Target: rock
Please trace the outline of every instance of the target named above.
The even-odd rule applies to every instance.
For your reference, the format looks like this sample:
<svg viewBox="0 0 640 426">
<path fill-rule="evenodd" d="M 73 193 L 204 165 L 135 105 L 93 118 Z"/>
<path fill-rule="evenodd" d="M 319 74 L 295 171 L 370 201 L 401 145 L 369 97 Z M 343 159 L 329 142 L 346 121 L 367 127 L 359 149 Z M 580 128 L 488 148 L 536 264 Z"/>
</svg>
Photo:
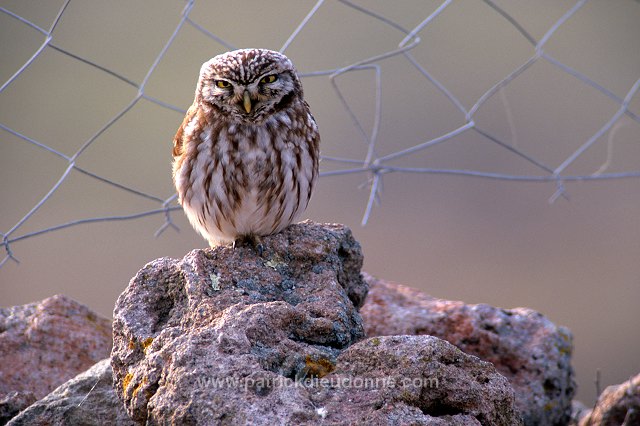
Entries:
<svg viewBox="0 0 640 426">
<path fill-rule="evenodd" d="M 139 424 L 317 424 L 323 420 L 330 424 L 352 424 L 362 418 L 392 424 L 479 425 L 483 418 L 496 420 L 497 424 L 518 424 L 510 387 L 491 365 L 464 354 L 445 342 L 426 336 L 377 338 L 362 341 L 364 331 L 359 311 L 368 291 L 361 275 L 362 254 L 349 229 L 339 225 L 320 225 L 307 222 L 291 226 L 280 234 L 263 238 L 262 254 L 250 247 L 241 246 L 191 251 L 183 260 L 159 259 L 141 269 L 117 301 L 114 313 L 114 343 L 111 360 L 116 394 L 122 399 L 130 416 Z M 366 388 L 363 379 L 390 376 L 397 380 L 414 377 L 423 381 L 405 387 Z M 429 378 L 437 378 L 439 387 L 426 387 Z"/>
<path fill-rule="evenodd" d="M 501 374 L 508 378 L 515 390 L 518 408 L 526 425 L 567 425 L 571 416 L 571 404 L 575 389 L 574 375 L 570 363 L 572 348 L 572 337 L 569 330 L 555 325 L 541 314 L 527 308 L 500 309 L 485 305 L 469 305 L 459 302 L 435 299 L 415 289 L 365 276 L 370 288 L 367 300 L 361 311 L 367 336 L 406 335 L 432 335 L 448 341 L 467 353 L 493 363 Z"/>
<path fill-rule="evenodd" d="M 0 401 L 0 425 L 4 425 L 21 411 L 28 407 L 36 401 L 36 396 L 31 392 L 25 391 L 21 392 L 13 391 L 5 395 Z"/>
<path fill-rule="evenodd" d="M 520 417 L 515 408 L 514 392 L 507 379 L 498 373 L 493 365 L 478 358 L 464 353 L 446 341 L 430 336 L 388 336 L 371 338 L 355 344 L 346 350 L 337 358 L 336 371 L 314 382 L 321 384 L 323 380 L 333 386 L 324 389 L 320 386 L 312 390 L 321 392 L 312 395 L 312 401 L 326 410 L 328 424 L 383 424 L 476 425 L 507 425 L 512 426 L 521 424 Z"/>
<path fill-rule="evenodd" d="M 66 381 L 109 355 L 111 347 L 111 323 L 80 303 L 61 295 L 56 295 L 40 302 L 7 308 L 0 308 L 0 396 L 3 410 L 13 404 L 14 408 L 41 398 Z M 5 401 L 10 405 L 3 405 Z"/>
<path fill-rule="evenodd" d="M 134 424 L 129 418 L 121 402 L 117 397 L 112 387 L 112 372 L 109 359 L 105 359 L 57 388 L 44 398 L 32 405 L 9 422 L 8 426 L 31 425 L 72 425 L 99 426 L 104 425 L 125 426 Z"/>
<path fill-rule="evenodd" d="M 604 426 L 616 426 L 621 425 L 628 426 L 640 424 L 640 373 L 622 384 L 610 386 L 605 389 L 599 397 L 594 409 L 580 420 L 580 426 L 589 426 L 593 425 Z"/>
<path fill-rule="evenodd" d="M 271 393 L 271 389 L 237 389 L 237 380 L 254 379 L 294 378 L 303 373 L 308 363 L 323 362 L 333 365 L 341 350 L 364 336 L 361 318 L 355 307 L 363 303 L 367 288 L 359 273 L 362 262 L 360 247 L 347 228 L 337 225 L 300 224 L 289 227 L 285 232 L 263 239 L 262 257 L 251 247 L 240 246 L 192 251 L 181 261 L 164 258 L 154 261 L 138 272 L 117 302 L 114 312 L 114 343 L 112 358 L 116 391 L 122 398 L 131 417 L 137 421 L 187 423 L 196 418 L 200 421 L 242 421 L 247 415 L 275 416 L 282 419 L 308 412 L 312 405 L 298 394 L 304 389 L 282 388 L 265 400 L 264 393 Z M 218 380 L 233 382 L 214 392 Z"/>
</svg>

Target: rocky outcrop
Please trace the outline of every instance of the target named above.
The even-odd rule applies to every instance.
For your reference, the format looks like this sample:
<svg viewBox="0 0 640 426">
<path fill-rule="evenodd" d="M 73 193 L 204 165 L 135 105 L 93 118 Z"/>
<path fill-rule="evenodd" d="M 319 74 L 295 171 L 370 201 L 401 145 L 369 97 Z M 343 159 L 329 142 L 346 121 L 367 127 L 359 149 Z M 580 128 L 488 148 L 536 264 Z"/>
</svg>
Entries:
<svg viewBox="0 0 640 426">
<path fill-rule="evenodd" d="M 323 420 L 328 424 L 380 423 L 397 424 L 468 425 L 475 424 L 516 425 L 520 422 L 510 384 L 491 364 L 464 353 L 448 343 L 430 336 L 376 337 L 364 340 L 364 327 L 358 310 L 367 295 L 367 285 L 360 274 L 362 259 L 360 248 L 348 229 L 340 225 L 321 225 L 305 223 L 291 226 L 281 233 L 264 239 L 261 254 L 250 247 L 238 246 L 192 251 L 183 260 L 159 259 L 149 264 L 136 275 L 117 302 L 114 314 L 114 345 L 111 359 L 115 389 L 133 420 L 139 424 L 274 424 L 316 424 Z"/>
<path fill-rule="evenodd" d="M 485 305 L 470 305 L 460 302 L 437 299 L 411 288 L 366 276 L 370 288 L 367 300 L 361 311 L 367 336 L 380 336 L 406 334 L 413 335 L 432 335 L 448 341 L 467 353 L 493 363 L 501 374 L 508 378 L 515 390 L 518 407 L 526 425 L 567 425 L 571 416 L 571 403 L 575 390 L 573 371 L 570 364 L 572 345 L 572 337 L 568 329 L 556 326 L 541 314 L 527 308 L 501 309 Z"/>
<path fill-rule="evenodd" d="M 362 253 L 350 231 L 342 225 L 319 225 L 308 222 L 288 227 L 284 232 L 263 239 L 261 251 L 247 245 L 193 251 L 181 260 L 160 258 L 141 269 L 118 300 L 114 311 L 112 356 L 51 391 L 57 385 L 106 355 L 110 344 L 109 323 L 81 305 L 59 295 L 36 304 L 0 310 L 0 386 L 0 425 L 12 418 L 10 425 L 43 424 L 354 424 L 507 425 L 536 424 L 560 425 L 568 423 L 574 384 L 570 364 L 571 334 L 536 312 L 522 308 L 507 310 L 435 299 L 415 290 L 361 275 Z M 589 417 L 574 409 L 580 425 L 637 423 L 638 377 L 616 388 L 608 388 Z"/>
<path fill-rule="evenodd" d="M 0 308 L 0 425 L 36 400 L 45 396 L 55 388 L 109 355 L 111 347 L 111 321 L 101 317 L 82 304 L 61 295 L 56 295 L 40 302 L 7 308 Z"/>
</svg>

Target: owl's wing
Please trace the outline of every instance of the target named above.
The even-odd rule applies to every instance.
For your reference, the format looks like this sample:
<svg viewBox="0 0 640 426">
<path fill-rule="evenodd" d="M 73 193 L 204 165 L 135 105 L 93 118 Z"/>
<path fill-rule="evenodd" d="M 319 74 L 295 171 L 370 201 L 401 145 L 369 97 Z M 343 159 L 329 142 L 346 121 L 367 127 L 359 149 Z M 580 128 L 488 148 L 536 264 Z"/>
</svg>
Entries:
<svg viewBox="0 0 640 426">
<path fill-rule="evenodd" d="M 182 123 L 173 139 L 173 157 L 177 157 L 181 155 L 183 150 L 184 142 L 184 131 L 193 118 L 197 113 L 198 108 L 195 102 L 188 110 Z"/>
</svg>

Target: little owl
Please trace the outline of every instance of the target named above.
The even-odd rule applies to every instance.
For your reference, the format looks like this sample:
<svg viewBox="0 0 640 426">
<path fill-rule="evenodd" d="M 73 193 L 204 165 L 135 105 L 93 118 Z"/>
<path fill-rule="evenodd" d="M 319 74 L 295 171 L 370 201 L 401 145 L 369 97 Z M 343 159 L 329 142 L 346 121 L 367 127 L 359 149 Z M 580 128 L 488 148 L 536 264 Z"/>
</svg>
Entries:
<svg viewBox="0 0 640 426">
<path fill-rule="evenodd" d="M 316 123 L 303 96 L 303 89 L 292 62 L 285 56 L 277 52 L 263 49 L 244 49 L 221 54 L 204 63 L 201 69 L 195 93 L 195 98 L 174 138 L 173 157 L 173 178 L 181 204 L 191 224 L 212 246 L 247 238 L 255 244 L 263 236 L 280 232 L 299 217 L 307 206 L 318 175 L 319 145 L 320 139 Z"/>
</svg>

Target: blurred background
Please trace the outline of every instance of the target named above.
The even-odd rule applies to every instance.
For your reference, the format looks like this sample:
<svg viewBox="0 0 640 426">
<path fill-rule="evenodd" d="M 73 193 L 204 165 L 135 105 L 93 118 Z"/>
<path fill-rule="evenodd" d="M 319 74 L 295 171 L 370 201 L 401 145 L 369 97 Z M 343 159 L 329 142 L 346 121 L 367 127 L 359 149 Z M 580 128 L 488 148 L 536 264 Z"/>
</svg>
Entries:
<svg viewBox="0 0 640 426">
<path fill-rule="evenodd" d="M 506 307 L 527 306 L 572 329 L 580 400 L 590 405 L 595 397 L 595 371 L 601 370 L 603 386 L 621 382 L 640 371 L 640 94 L 636 93 L 640 71 L 640 2 L 632 0 L 598 1 L 341 1 L 135 1 L 0 1 L 0 101 L 0 231 L 5 238 L 0 257 L 0 307 L 37 301 L 58 293 L 65 293 L 110 318 L 115 299 L 143 264 L 162 256 L 178 258 L 207 244 L 190 227 L 181 211 L 176 209 L 170 172 L 172 139 L 192 98 L 201 63 L 234 47 L 284 48 L 303 76 L 304 92 L 322 132 L 323 174 L 305 217 L 316 221 L 347 223 L 363 246 L 367 273 L 418 288 L 436 297 Z"/>
</svg>

